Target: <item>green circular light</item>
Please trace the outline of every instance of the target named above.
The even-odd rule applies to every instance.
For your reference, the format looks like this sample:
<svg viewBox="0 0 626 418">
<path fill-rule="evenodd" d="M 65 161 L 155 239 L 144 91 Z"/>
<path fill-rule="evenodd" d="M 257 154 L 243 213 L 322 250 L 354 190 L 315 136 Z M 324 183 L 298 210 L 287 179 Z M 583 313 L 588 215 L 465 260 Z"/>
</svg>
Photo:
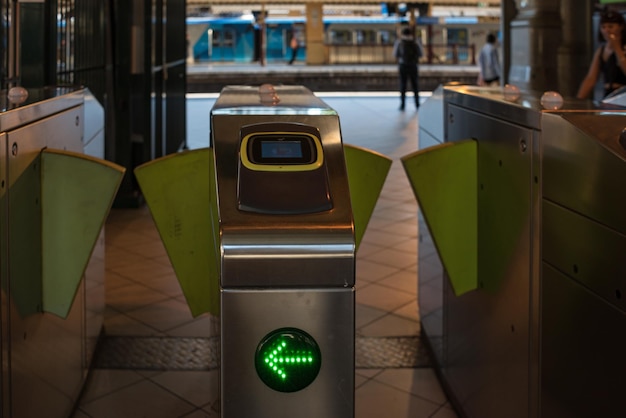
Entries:
<svg viewBox="0 0 626 418">
<path fill-rule="evenodd" d="M 255 356 L 255 364 L 257 373 L 263 382 L 272 389 L 282 392 L 293 392 L 303 389 L 315 380 L 321 367 L 321 353 L 319 347 L 313 337 L 301 330 L 293 328 L 283 328 L 271 332 L 262 339 L 257 348 Z"/>
</svg>

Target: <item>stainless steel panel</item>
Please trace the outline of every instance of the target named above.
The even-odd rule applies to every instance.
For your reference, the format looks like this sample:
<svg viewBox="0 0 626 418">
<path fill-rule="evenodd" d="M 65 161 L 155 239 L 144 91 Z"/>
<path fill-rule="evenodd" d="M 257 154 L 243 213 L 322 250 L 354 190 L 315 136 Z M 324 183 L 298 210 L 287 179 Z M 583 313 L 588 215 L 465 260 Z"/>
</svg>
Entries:
<svg viewBox="0 0 626 418">
<path fill-rule="evenodd" d="M 84 131 L 83 136 L 84 150 L 85 154 L 104 159 L 105 144 L 104 119 L 104 110 L 102 106 L 94 96 L 86 89 L 84 100 Z"/>
<path fill-rule="evenodd" d="M 534 95 L 526 94 L 514 101 L 505 100 L 504 92 L 502 88 L 497 87 L 458 86 L 460 87 L 447 87 L 444 94 L 446 103 L 453 104 L 457 106 L 476 111 L 500 120 L 533 129 L 540 129 L 540 113 L 535 110 L 541 109 L 538 98 Z"/>
<path fill-rule="evenodd" d="M 624 179 L 626 179 L 626 152 L 618 143 L 619 137 L 626 124 L 626 116 L 620 112 L 600 115 L 566 115 L 566 118 L 555 115 L 545 115 L 543 126 L 543 143 L 544 167 L 543 190 L 545 198 L 583 214 L 626 235 L 626 225 L 624 191 Z"/>
<path fill-rule="evenodd" d="M 15 129 L 38 120 L 51 116 L 68 108 L 82 105 L 84 98 L 84 91 L 81 89 L 59 87 L 61 88 L 28 89 L 29 96 L 26 102 L 19 104 L 13 104 L 9 102 L 6 95 L 0 96 L 0 132 L 4 132 Z"/>
<path fill-rule="evenodd" d="M 0 417 L 8 417 L 11 409 L 10 392 L 9 355 L 10 349 L 10 334 L 8 291 L 8 189 L 7 172 L 8 168 L 7 153 L 7 141 L 6 134 L 2 133 L 0 135 Z"/>
<path fill-rule="evenodd" d="M 444 92 L 445 102 L 453 104 L 491 116 L 497 119 L 532 129 L 538 130 L 542 129 L 542 116 L 551 112 L 559 113 L 570 112 L 574 113 L 579 112 L 602 112 L 589 101 L 564 98 L 562 106 L 558 109 L 550 109 L 543 106 L 541 102 L 541 92 L 521 91 L 516 94 L 507 93 L 503 87 L 483 87 L 467 85 L 463 86 L 446 86 Z"/>
<path fill-rule="evenodd" d="M 420 149 L 426 148 L 431 141 L 441 144 L 444 140 L 444 91 L 443 86 L 440 86 L 433 91 L 431 96 L 421 105 L 418 117 L 418 122 L 419 132 L 418 137 Z"/>
<path fill-rule="evenodd" d="M 624 217 L 623 180 L 626 176 L 626 149 L 619 141 L 626 123 L 624 110 L 610 111 L 588 108 L 589 104 L 565 100 L 562 110 L 543 110 L 537 93 L 524 93 L 508 104 L 502 90 L 465 87 L 446 88 L 446 140 L 453 141 L 471 137 L 478 140 L 479 193 L 479 290 L 456 297 L 445 280 L 443 327 L 444 360 L 442 373 L 457 405 L 466 417 L 553 417 L 622 416 L 625 406 L 622 399 L 624 368 L 619 366 L 626 344 L 623 333 L 626 317 L 622 293 L 625 270 L 623 251 L 626 246 L 626 221 Z"/>
<path fill-rule="evenodd" d="M 105 306 L 105 232 L 103 227 L 96 242 L 84 275 L 85 289 L 85 371 L 87 371 L 93 357 L 103 326 Z M 85 94 L 83 123 L 84 127 L 83 137 L 84 153 L 104 160 L 104 111 L 101 105 L 93 95 L 87 90 Z"/>
<path fill-rule="evenodd" d="M 223 417 L 286 418 L 296 416 L 303 418 L 348 418 L 354 415 L 354 289 L 304 289 L 300 290 L 226 290 L 222 292 L 222 307 L 221 318 L 222 324 L 221 357 L 222 365 L 221 382 L 222 403 L 221 412 Z M 291 393 L 282 393 L 269 388 L 260 380 L 255 370 L 254 359 L 257 346 L 270 331 L 284 327 L 293 327 L 305 331 L 317 341 L 322 354 L 322 365 L 316 380 L 304 389 Z"/>
<path fill-rule="evenodd" d="M 104 228 L 101 231 L 87 266 L 84 276 L 84 292 L 85 296 L 84 307 L 84 373 L 86 374 L 88 370 L 95 353 L 99 339 L 103 329 L 104 315 L 106 306 L 105 293 L 105 233 Z"/>
<path fill-rule="evenodd" d="M 535 206 L 532 200 L 532 152 L 533 130 L 447 103 L 447 141 L 475 138 L 478 142 L 478 265 L 479 289 L 459 297 L 455 296 L 447 283 L 444 315 L 446 363 L 444 373 L 466 415 L 475 418 L 525 417 L 529 416 L 529 327 L 531 307 L 531 237 Z"/>
<path fill-rule="evenodd" d="M 437 363 L 441 368 L 446 362 L 444 349 L 444 284 L 447 279 L 444 274 L 443 266 L 434 246 L 430 232 L 425 223 L 420 222 L 418 226 L 418 303 L 422 331 L 426 336 L 431 349 Z"/>
<path fill-rule="evenodd" d="M 567 275 L 616 308 L 626 313 L 626 261 L 624 254 L 626 247 L 626 236 L 592 220 L 548 201 L 544 201 L 543 208 L 543 260 L 563 273 Z"/>
<path fill-rule="evenodd" d="M 612 418 L 623 417 L 626 410 L 626 399 L 623 395 L 625 386 L 626 364 L 622 360 L 626 351 L 626 317 L 623 312 L 616 309 L 580 284 L 544 263 L 542 274 L 543 316 L 542 343 L 541 417 L 562 417 L 575 418 L 602 417 Z"/>
<path fill-rule="evenodd" d="M 42 313 L 36 304 L 37 298 L 29 294 L 35 285 L 28 281 L 40 277 L 41 259 L 41 224 L 35 221 L 41 217 L 40 184 L 37 155 L 45 146 L 81 152 L 82 148 L 82 107 L 74 108 L 10 132 L 7 137 L 9 152 L 8 177 L 9 191 L 9 295 L 4 302 L 10 305 L 10 382 L 12 397 L 12 417 L 16 418 L 37 416 L 60 417 L 69 416 L 82 387 L 83 379 L 83 330 L 84 286 L 80 287 L 73 306 L 67 318 L 63 320 L 53 315 Z M 29 302 L 18 307 L 17 300 Z M 33 402 L 33 394 L 37 394 L 37 402 Z"/>
<path fill-rule="evenodd" d="M 443 345 L 444 329 L 443 323 L 444 291 L 444 272 L 442 263 L 437 252 L 429 229 L 423 218 L 422 213 L 418 209 L 418 304 L 422 330 L 426 337 L 436 361 L 439 366 L 445 364 Z M 418 135 L 419 149 L 423 149 L 444 143 L 444 89 L 441 85 L 433 93 L 420 107 L 419 118 L 419 131 Z"/>
<path fill-rule="evenodd" d="M 250 115 L 254 114 L 273 115 L 298 115 L 298 119 L 302 115 L 336 115 L 335 111 L 306 88 L 301 86 L 278 86 L 266 85 L 262 88 L 254 86 L 228 86 L 223 89 L 212 110 L 213 115 Z"/>
<path fill-rule="evenodd" d="M 215 154 L 222 248 L 222 286 L 227 287 L 255 286 L 264 285 L 291 287 L 304 286 L 336 286 L 349 287 L 354 284 L 354 245 L 352 215 L 338 117 L 334 115 L 321 116 L 304 112 L 287 115 L 254 115 L 240 114 L 243 108 L 236 108 L 231 115 L 224 109 L 212 112 L 212 128 L 211 137 Z M 334 203 L 332 210 L 319 213 L 281 216 L 238 211 L 237 203 L 238 169 L 240 137 L 240 127 L 269 122 L 299 123 L 316 127 L 320 134 L 328 176 L 330 194 Z M 285 181 L 289 181 L 289 175 L 285 173 Z"/>
</svg>

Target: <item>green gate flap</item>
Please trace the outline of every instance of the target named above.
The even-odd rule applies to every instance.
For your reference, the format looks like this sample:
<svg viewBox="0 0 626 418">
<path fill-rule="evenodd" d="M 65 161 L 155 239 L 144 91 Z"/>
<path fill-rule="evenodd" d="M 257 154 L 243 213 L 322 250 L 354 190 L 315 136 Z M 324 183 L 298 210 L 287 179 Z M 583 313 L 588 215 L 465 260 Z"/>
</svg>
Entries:
<svg viewBox="0 0 626 418">
<path fill-rule="evenodd" d="M 355 229 L 355 242 L 357 251 L 364 234 L 390 168 L 392 160 L 385 156 L 372 151 L 361 148 L 351 145 L 344 145 L 344 152 L 347 170 L 348 181 L 352 206 Z"/>
<path fill-rule="evenodd" d="M 446 143 L 415 152 L 402 158 L 402 162 L 445 268 L 457 296 L 477 288 L 477 142 L 472 140 Z"/>
<path fill-rule="evenodd" d="M 113 163 L 73 152 L 48 149 L 44 149 L 41 154 L 42 287 L 43 310 L 63 318 L 67 317 L 90 257 L 122 179 L 125 169 Z"/>
<path fill-rule="evenodd" d="M 173 267 L 193 316 L 207 312 L 219 316 L 219 250 L 217 222 L 217 202 L 215 198 L 215 182 L 213 156 L 210 148 L 196 150 L 173 154 L 152 161 L 135 168 L 135 173 Z"/>
</svg>

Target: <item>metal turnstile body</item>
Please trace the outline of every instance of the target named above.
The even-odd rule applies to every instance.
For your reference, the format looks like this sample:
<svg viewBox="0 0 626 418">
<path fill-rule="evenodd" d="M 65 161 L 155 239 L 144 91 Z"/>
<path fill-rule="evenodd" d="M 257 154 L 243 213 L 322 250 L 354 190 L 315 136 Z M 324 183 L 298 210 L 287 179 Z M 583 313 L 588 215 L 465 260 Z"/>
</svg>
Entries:
<svg viewBox="0 0 626 418">
<path fill-rule="evenodd" d="M 306 88 L 296 86 L 274 87 L 264 90 L 247 86 L 232 86 L 224 89 L 211 112 L 211 143 L 214 154 L 216 180 L 217 214 L 214 224 L 219 225 L 221 309 L 221 413 L 223 418 L 306 417 L 344 418 L 354 416 L 354 306 L 355 250 L 352 213 L 338 115 Z"/>
<path fill-rule="evenodd" d="M 568 101 L 552 109 L 541 106 L 540 94 L 528 93 L 507 97 L 502 90 L 461 86 L 444 88 L 437 97 L 442 114 L 437 118 L 444 126 L 442 142 L 452 142 L 473 139 L 477 141 L 478 282 L 476 290 L 458 296 L 454 294 L 446 273 L 440 270 L 443 280 L 433 279 L 420 267 L 420 296 L 435 295 L 430 304 L 420 305 L 424 332 L 431 344 L 446 388 L 462 416 L 480 418 L 517 417 L 619 417 L 626 411 L 623 353 L 626 349 L 626 304 L 624 300 L 626 229 L 623 182 L 626 177 L 626 138 L 621 137 L 626 121 L 626 110 L 615 107 L 597 108 L 587 101 Z M 432 265 L 432 253 L 420 250 L 420 265 Z M 432 131 L 425 121 L 424 126 L 426 145 L 433 143 Z M 420 243 L 430 233 L 420 224 Z"/>
<path fill-rule="evenodd" d="M 40 416 L 63 418 L 71 414 L 81 393 L 103 324 L 105 303 L 104 298 L 104 236 L 102 230 L 92 252 L 69 313 L 63 318 L 45 311 L 41 293 L 43 230 L 41 220 L 49 206 L 41 199 L 43 176 L 40 171 L 40 154 L 43 149 L 57 149 L 104 158 L 104 125 L 103 110 L 88 90 L 63 88 L 30 90 L 28 101 L 18 104 L 7 102 L 6 95 L 1 96 L 0 129 L 0 278 L 2 299 L 0 307 L 2 359 L 0 389 L 0 417 L 25 418 Z M 72 254 L 64 261 L 69 265 Z"/>
</svg>

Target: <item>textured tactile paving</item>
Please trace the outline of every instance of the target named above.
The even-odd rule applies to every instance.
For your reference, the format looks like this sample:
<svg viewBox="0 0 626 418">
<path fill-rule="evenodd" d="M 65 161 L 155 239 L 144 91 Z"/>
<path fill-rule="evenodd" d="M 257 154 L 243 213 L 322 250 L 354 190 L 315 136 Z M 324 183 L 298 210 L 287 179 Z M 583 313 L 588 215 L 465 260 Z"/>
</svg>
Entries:
<svg viewBox="0 0 626 418">
<path fill-rule="evenodd" d="M 219 337 L 203 338 L 157 337 L 104 337 L 94 360 L 94 367 L 104 369 L 129 369 L 186 371 L 195 370 L 210 370 L 219 368 Z M 426 349 L 417 336 L 410 337 L 356 337 L 355 346 L 355 356 L 356 368 L 407 368 L 430 367 L 431 363 Z"/>
<path fill-rule="evenodd" d="M 355 343 L 355 364 L 356 368 L 407 368 L 430 367 L 431 363 L 426 348 L 418 337 L 414 336 L 412 337 L 357 337 Z"/>
</svg>

